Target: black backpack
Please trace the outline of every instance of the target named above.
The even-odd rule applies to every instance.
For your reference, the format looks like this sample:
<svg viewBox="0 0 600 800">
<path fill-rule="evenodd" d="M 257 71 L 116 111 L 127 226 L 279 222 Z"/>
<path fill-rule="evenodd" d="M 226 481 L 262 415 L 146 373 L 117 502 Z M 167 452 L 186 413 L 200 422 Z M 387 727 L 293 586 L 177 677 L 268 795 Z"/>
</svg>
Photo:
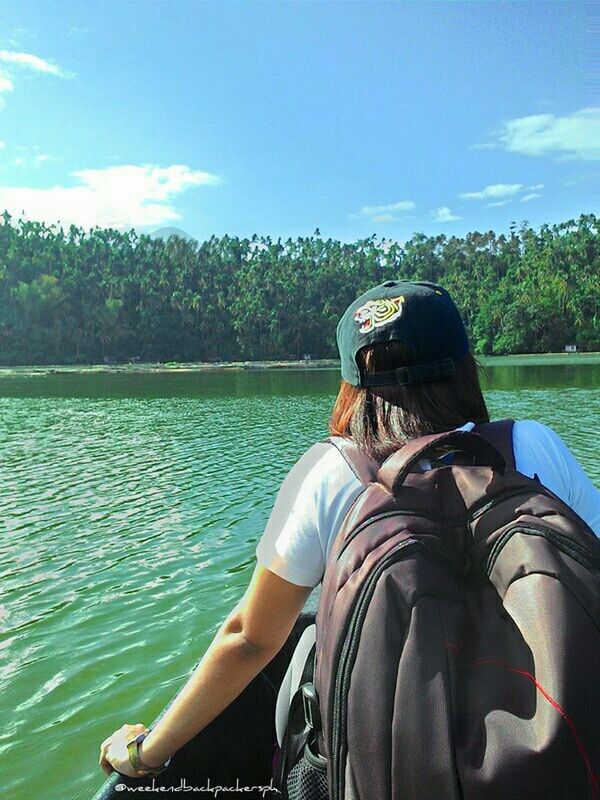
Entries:
<svg viewBox="0 0 600 800">
<path fill-rule="evenodd" d="M 346 515 L 327 562 L 316 620 L 316 646 L 291 707 L 279 779 L 283 795 L 291 800 L 561 800 L 591 800 L 600 796 L 600 543 L 586 522 L 540 482 L 516 472 L 512 455 L 512 420 L 478 426 L 475 432 L 454 431 L 416 438 L 379 464 L 365 457 L 350 440 L 331 437 L 365 487 Z M 413 471 L 422 458 L 431 460 L 432 470 Z"/>
</svg>

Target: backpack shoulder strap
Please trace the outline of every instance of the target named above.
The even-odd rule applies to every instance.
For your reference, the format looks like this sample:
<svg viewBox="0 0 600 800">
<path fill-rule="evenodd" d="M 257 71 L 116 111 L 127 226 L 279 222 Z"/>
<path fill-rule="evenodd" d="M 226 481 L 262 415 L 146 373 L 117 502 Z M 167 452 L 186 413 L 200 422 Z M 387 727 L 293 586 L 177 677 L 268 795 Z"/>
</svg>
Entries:
<svg viewBox="0 0 600 800">
<path fill-rule="evenodd" d="M 365 486 L 376 480 L 380 464 L 377 460 L 370 458 L 367 454 L 360 450 L 352 440 L 339 436 L 331 436 L 323 440 L 335 446 L 349 465 L 361 483 Z"/>
<path fill-rule="evenodd" d="M 378 472 L 383 463 L 370 457 L 358 448 L 352 440 L 341 436 L 330 436 L 323 440 L 335 446 L 349 465 L 362 484 L 366 486 L 378 479 Z M 478 424 L 471 431 L 478 433 L 496 448 L 504 458 L 508 467 L 515 468 L 515 460 L 512 439 L 513 419 L 504 419 L 497 421 Z"/>
<path fill-rule="evenodd" d="M 313 643 L 307 656 L 299 684 L 290 702 L 287 722 L 281 746 L 280 760 L 276 779 L 281 793 L 286 800 L 291 800 L 288 791 L 288 778 L 291 770 L 297 764 L 301 757 L 305 746 L 309 740 L 314 743 L 315 733 L 307 723 L 303 692 L 303 686 L 308 683 L 312 684 L 314 679 L 316 648 L 316 643 Z"/>
<path fill-rule="evenodd" d="M 396 494 L 409 474 L 421 459 L 430 459 L 442 450 L 467 454 L 473 464 L 486 465 L 503 472 L 506 465 L 505 460 L 497 448 L 486 438 L 470 431 L 458 430 L 425 435 L 414 439 L 400 449 L 391 454 L 383 463 L 378 474 L 378 480 L 391 494 Z"/>
<path fill-rule="evenodd" d="M 361 451 L 351 439 L 339 436 L 328 436 L 324 441 L 334 445 L 339 451 L 362 484 L 366 486 L 370 483 L 378 479 L 378 471 L 382 464 Z M 497 421 L 478 424 L 471 430 L 482 436 L 498 450 L 505 459 L 507 466 L 515 469 L 515 460 L 512 439 L 513 419 L 505 419 Z"/>
<path fill-rule="evenodd" d="M 502 420 L 486 423 L 478 424 L 471 430 L 487 439 L 503 456 L 508 467 L 515 468 L 515 461 L 513 445 L 513 432 L 514 420 L 510 419 L 502 419 Z"/>
</svg>

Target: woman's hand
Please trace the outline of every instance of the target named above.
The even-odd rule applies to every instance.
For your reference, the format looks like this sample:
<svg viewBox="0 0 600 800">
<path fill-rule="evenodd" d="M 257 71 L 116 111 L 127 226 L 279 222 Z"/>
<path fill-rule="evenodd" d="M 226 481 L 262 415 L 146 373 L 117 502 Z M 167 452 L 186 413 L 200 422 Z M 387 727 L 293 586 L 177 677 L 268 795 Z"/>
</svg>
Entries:
<svg viewBox="0 0 600 800">
<path fill-rule="evenodd" d="M 140 723 L 136 724 L 125 724 L 102 742 L 100 750 L 99 766 L 109 775 L 114 771 L 129 777 L 139 777 L 130 761 L 127 749 L 127 743 L 139 733 L 148 731 L 148 727 Z"/>
</svg>

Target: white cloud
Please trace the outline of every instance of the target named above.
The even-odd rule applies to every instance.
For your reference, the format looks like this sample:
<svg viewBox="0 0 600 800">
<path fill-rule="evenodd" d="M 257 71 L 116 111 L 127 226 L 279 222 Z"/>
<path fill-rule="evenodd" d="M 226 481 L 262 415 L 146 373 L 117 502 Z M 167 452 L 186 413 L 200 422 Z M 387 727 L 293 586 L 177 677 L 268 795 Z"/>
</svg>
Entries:
<svg viewBox="0 0 600 800">
<path fill-rule="evenodd" d="M 488 142 L 486 143 L 482 143 L 471 145 L 470 148 L 472 150 L 489 150 L 498 148 L 498 144 L 494 142 Z"/>
<path fill-rule="evenodd" d="M 173 165 L 163 168 L 153 165 L 123 165 L 99 169 L 82 170 L 72 173 L 77 182 L 75 186 L 55 186 L 43 189 L 28 187 L 0 187 L 0 210 L 8 210 L 15 218 L 24 215 L 29 219 L 43 221 L 49 224 L 59 222 L 64 225 L 74 224 L 87 229 L 96 225 L 121 229 L 159 225 L 182 218 L 172 204 L 174 197 L 192 187 L 217 184 L 221 181 L 217 176 L 182 165 Z"/>
<path fill-rule="evenodd" d="M 2 95 L 13 90 L 14 84 L 10 77 L 4 72 L 0 71 L 0 109 L 4 108 L 5 104 L 5 101 Z"/>
<path fill-rule="evenodd" d="M 350 218 L 355 219 L 367 219 L 371 222 L 378 223 L 396 221 L 401 218 L 395 215 L 399 212 L 409 211 L 414 209 L 416 205 L 414 201 L 406 200 L 384 205 L 372 206 L 367 205 L 362 207 L 359 212 L 350 214 Z M 407 219 L 404 215 L 403 219 Z"/>
<path fill-rule="evenodd" d="M 432 211 L 433 221 L 438 223 L 456 221 L 461 219 L 461 217 L 457 216 L 452 213 L 448 207 L 441 207 Z"/>
<path fill-rule="evenodd" d="M 591 175 L 581 173 L 577 174 L 573 173 L 568 175 L 566 179 L 562 183 L 563 186 L 574 186 L 585 182 L 590 179 Z"/>
<path fill-rule="evenodd" d="M 364 206 L 359 213 L 363 216 L 370 216 L 374 214 L 390 213 L 407 210 L 413 210 L 416 204 L 412 201 L 401 201 L 392 204 L 377 206 Z"/>
<path fill-rule="evenodd" d="M 28 53 L 4 50 L 0 50 L 0 61 L 10 64 L 28 68 L 38 72 L 66 77 L 66 74 L 57 66 L 44 59 L 32 54 Z"/>
<path fill-rule="evenodd" d="M 54 157 L 48 154 L 42 153 L 32 154 L 25 148 L 17 148 L 22 154 L 13 159 L 12 164 L 15 166 L 22 168 L 39 168 L 44 164 L 50 162 L 55 161 Z"/>
<path fill-rule="evenodd" d="M 1 140 L 0 141 L 0 150 L 4 149 L 6 146 L 6 142 Z"/>
<path fill-rule="evenodd" d="M 0 50 L 0 63 L 7 64 L 6 68 L 0 70 L 0 109 L 4 108 L 5 102 L 1 94 L 14 89 L 14 82 L 13 78 L 15 69 L 24 68 L 40 73 L 57 76 L 64 78 L 69 78 L 73 76 L 73 73 L 68 73 L 56 65 L 33 54 L 10 50 Z"/>
<path fill-rule="evenodd" d="M 558 156 L 560 160 L 600 160 L 600 107 L 587 107 L 563 116 L 551 114 L 537 114 L 503 122 L 496 135 L 496 145 L 508 151 L 533 156 Z"/>
<path fill-rule="evenodd" d="M 0 93 L 12 91 L 14 87 L 14 83 L 6 74 L 0 73 Z"/>
<path fill-rule="evenodd" d="M 370 221 L 376 223 L 381 223 L 394 221 L 396 218 L 391 214 L 383 214 L 377 215 L 372 217 Z"/>
<path fill-rule="evenodd" d="M 478 192 L 470 192 L 458 194 L 461 199 L 492 199 L 513 196 L 519 193 L 523 188 L 523 184 L 494 184 L 489 186 Z"/>
<path fill-rule="evenodd" d="M 406 243 L 406 240 L 396 240 L 388 238 L 385 238 L 375 244 L 375 246 L 386 256 L 390 250 L 395 246 L 404 247 Z"/>
<path fill-rule="evenodd" d="M 478 192 L 473 192 L 463 193 L 458 196 L 463 199 L 494 200 L 486 204 L 486 207 L 501 207 L 513 201 L 520 192 L 525 191 L 530 192 L 520 199 L 523 203 L 541 196 L 537 191 L 544 188 L 544 184 L 539 183 L 525 188 L 522 184 L 496 184 L 490 185 Z"/>
</svg>

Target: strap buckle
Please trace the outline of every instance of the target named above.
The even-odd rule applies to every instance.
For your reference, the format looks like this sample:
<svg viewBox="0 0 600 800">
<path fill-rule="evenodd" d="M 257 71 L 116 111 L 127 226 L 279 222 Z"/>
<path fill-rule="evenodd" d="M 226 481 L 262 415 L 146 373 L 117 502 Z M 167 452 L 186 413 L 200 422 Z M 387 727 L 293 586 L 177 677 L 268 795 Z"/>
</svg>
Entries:
<svg viewBox="0 0 600 800">
<path fill-rule="evenodd" d="M 322 724 L 318 698 L 314 684 L 310 682 L 302 685 L 302 699 L 305 721 L 308 727 L 316 733 L 321 732 Z"/>
<path fill-rule="evenodd" d="M 394 370 L 395 378 L 398 385 L 409 385 L 429 380 L 434 380 L 452 376 L 455 372 L 455 366 L 452 358 L 446 358 L 439 361 L 413 365 L 405 367 L 400 367 Z"/>
</svg>

